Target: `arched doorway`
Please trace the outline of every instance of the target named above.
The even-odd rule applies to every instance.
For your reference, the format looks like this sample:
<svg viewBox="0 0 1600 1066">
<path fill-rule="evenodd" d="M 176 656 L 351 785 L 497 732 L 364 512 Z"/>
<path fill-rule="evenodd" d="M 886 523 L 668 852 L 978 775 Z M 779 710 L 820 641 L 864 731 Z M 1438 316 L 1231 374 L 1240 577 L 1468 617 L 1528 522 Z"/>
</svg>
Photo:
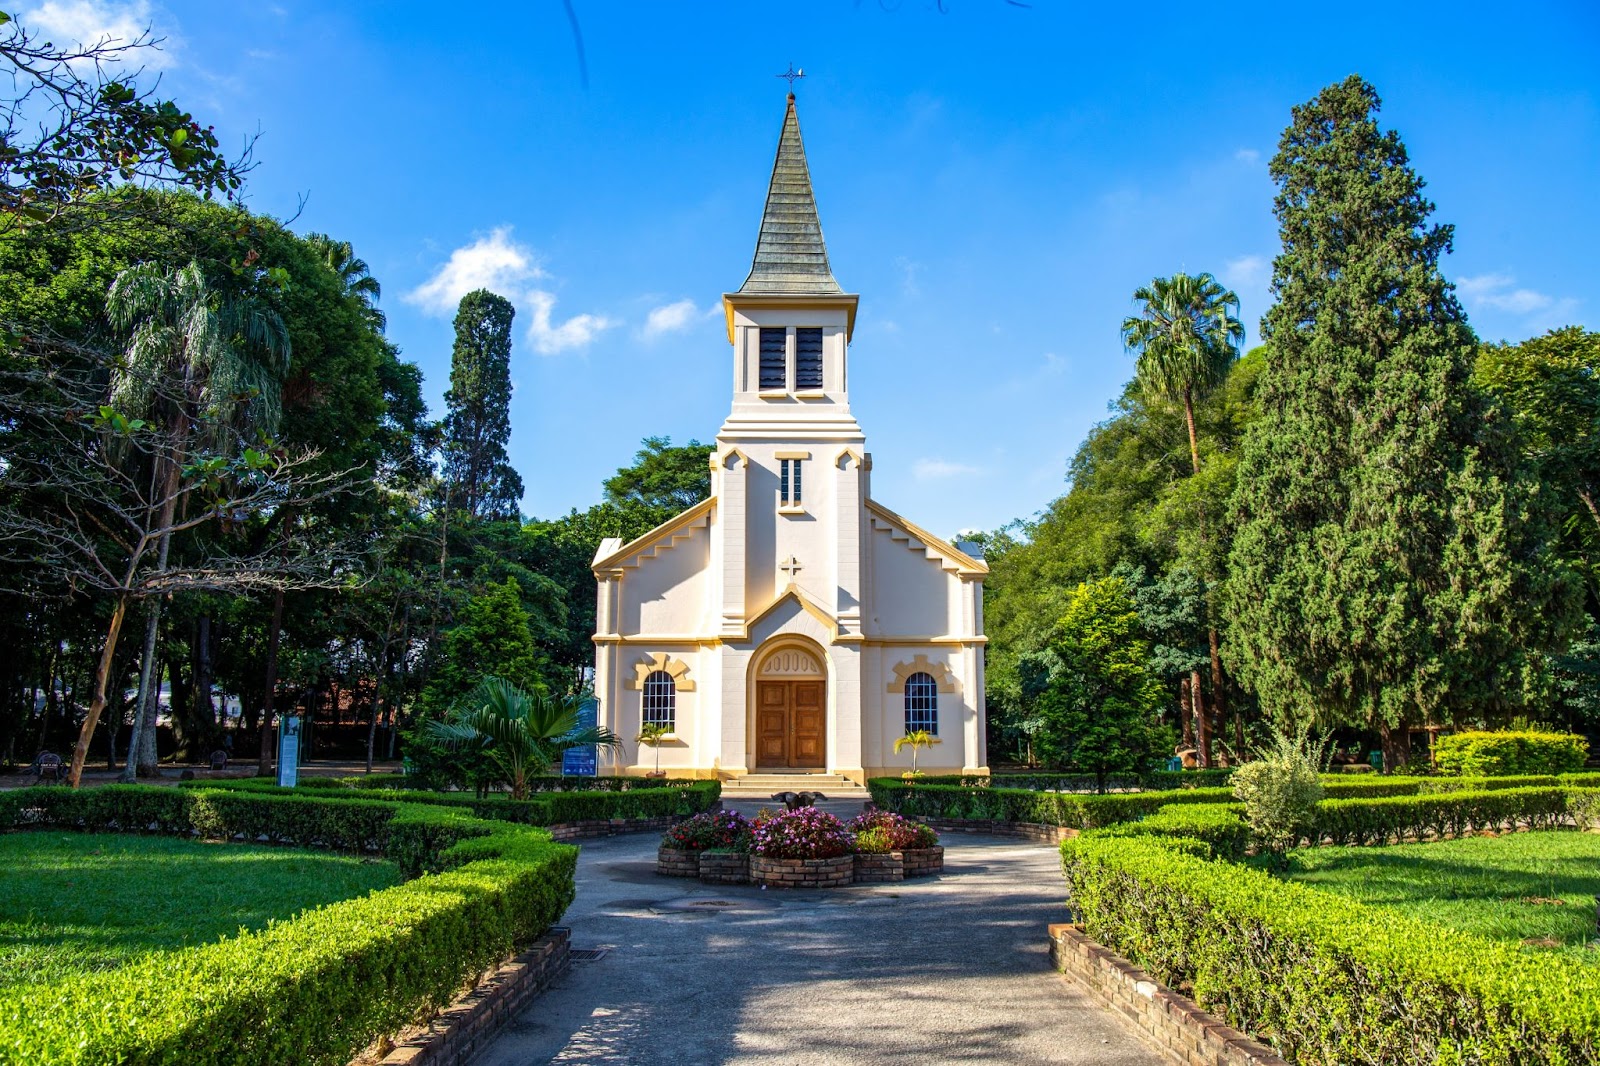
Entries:
<svg viewBox="0 0 1600 1066">
<path fill-rule="evenodd" d="M 757 769 L 826 769 L 826 673 L 820 653 L 805 645 L 790 643 L 775 647 L 758 658 L 755 676 L 755 711 L 754 716 L 755 760 Z"/>
</svg>

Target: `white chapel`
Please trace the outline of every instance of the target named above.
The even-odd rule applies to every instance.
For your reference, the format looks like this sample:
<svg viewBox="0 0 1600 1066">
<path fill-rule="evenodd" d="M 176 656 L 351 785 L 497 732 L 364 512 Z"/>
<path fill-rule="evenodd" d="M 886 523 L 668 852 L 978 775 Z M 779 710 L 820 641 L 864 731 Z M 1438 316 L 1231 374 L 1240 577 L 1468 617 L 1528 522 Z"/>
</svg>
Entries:
<svg viewBox="0 0 1600 1066">
<path fill-rule="evenodd" d="M 658 750 L 661 769 L 674 776 L 737 778 L 756 773 L 830 773 L 858 781 L 910 769 L 911 751 L 893 752 L 895 740 L 923 728 L 939 738 L 917 758 L 927 772 L 987 772 L 984 708 L 983 561 L 915 525 L 872 498 L 865 438 L 849 407 L 849 351 L 859 296 L 843 292 L 830 270 L 792 94 L 788 101 L 752 266 L 740 289 L 723 297 L 733 374 L 732 410 L 715 438 L 710 497 L 631 543 L 604 540 L 592 564 L 598 581 L 595 688 L 600 723 L 628 741 L 599 772 L 640 774 L 653 769 L 658 754 L 632 742 L 644 723 L 662 724 L 670 733 Z"/>
</svg>

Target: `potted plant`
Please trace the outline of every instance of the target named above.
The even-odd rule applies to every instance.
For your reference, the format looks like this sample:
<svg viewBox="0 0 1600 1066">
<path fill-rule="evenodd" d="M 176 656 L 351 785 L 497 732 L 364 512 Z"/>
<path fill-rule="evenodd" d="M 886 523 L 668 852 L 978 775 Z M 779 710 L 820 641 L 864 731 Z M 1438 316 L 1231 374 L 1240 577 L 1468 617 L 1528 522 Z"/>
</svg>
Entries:
<svg viewBox="0 0 1600 1066">
<path fill-rule="evenodd" d="M 912 749 L 913 764 L 912 769 L 902 774 L 903 780 L 912 781 L 924 775 L 917 767 L 919 750 L 940 742 L 938 738 L 924 729 L 919 729 L 908 732 L 894 743 L 894 752 L 898 755 L 906 746 Z"/>
<path fill-rule="evenodd" d="M 645 723 L 635 739 L 638 743 L 655 750 L 655 769 L 646 776 L 658 778 L 665 776 L 659 765 L 660 748 L 671 731 L 668 726 L 658 723 Z"/>
<path fill-rule="evenodd" d="M 771 887 L 800 888 L 841 887 L 854 881 L 854 835 L 834 816 L 815 808 L 801 808 L 793 811 L 778 812 L 753 824 L 750 865 L 750 880 Z"/>
</svg>

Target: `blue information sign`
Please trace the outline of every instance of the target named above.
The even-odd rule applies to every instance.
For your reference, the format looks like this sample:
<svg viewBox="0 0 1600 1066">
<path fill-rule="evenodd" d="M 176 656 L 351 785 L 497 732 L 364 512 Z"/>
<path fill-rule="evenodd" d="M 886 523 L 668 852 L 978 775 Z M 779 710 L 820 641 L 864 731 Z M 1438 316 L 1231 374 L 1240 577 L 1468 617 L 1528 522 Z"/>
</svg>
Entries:
<svg viewBox="0 0 1600 1066">
<path fill-rule="evenodd" d="M 293 787 L 297 786 L 301 724 L 301 718 L 297 716 L 279 716 L 279 745 L 277 775 L 277 784 L 281 787 Z"/>
<path fill-rule="evenodd" d="M 566 749 L 563 753 L 561 772 L 563 776 L 597 776 L 597 749 L 592 745 Z M 598 701 L 593 698 L 589 698 L 580 702 L 577 719 L 577 728 L 581 730 L 595 727 L 598 719 Z"/>
</svg>

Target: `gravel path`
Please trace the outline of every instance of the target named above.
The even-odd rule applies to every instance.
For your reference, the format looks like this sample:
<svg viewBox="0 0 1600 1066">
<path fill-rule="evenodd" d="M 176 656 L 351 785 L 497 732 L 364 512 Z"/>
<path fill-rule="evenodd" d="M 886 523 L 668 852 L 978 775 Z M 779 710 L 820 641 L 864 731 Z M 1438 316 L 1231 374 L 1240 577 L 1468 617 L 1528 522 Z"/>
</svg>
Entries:
<svg viewBox="0 0 1600 1066">
<path fill-rule="evenodd" d="M 742 1064 L 994 1063 L 1015 1066 L 1050 1063 L 1154 1066 L 1164 1061 L 1117 1017 L 1049 968 L 1044 927 L 1064 918 L 1063 887 L 1053 847 L 1001 838 L 948 834 L 945 874 L 903 883 L 821 891 L 768 892 L 749 886 L 714 887 L 654 875 L 654 833 L 585 842 L 579 861 L 576 902 L 565 917 L 575 948 L 607 948 L 599 962 L 579 962 L 478 1056 L 474 1066 L 524 1066 L 537 1063 Z"/>
</svg>

